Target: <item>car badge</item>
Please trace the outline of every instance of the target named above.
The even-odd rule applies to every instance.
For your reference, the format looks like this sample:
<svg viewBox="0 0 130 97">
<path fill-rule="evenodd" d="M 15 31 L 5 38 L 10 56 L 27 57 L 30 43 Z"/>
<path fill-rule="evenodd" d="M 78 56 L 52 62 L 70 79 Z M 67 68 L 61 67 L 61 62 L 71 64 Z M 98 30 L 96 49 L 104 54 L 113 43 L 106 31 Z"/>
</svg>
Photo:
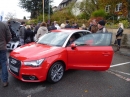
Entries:
<svg viewBox="0 0 130 97">
<path fill-rule="evenodd" d="M 12 64 L 16 64 L 18 62 L 16 60 L 12 59 L 11 62 Z"/>
</svg>

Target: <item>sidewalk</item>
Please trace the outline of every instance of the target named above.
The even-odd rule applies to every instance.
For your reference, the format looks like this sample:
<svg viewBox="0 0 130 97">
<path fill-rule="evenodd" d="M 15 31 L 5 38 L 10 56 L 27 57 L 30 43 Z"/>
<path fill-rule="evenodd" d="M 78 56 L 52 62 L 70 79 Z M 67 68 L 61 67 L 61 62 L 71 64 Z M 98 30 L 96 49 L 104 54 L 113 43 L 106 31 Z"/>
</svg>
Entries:
<svg viewBox="0 0 130 97">
<path fill-rule="evenodd" d="M 130 48 L 126 47 L 122 47 L 121 46 L 120 51 L 114 52 L 116 53 L 130 57 Z M 115 51 L 117 47 L 114 45 L 112 45 L 114 51 Z"/>
</svg>

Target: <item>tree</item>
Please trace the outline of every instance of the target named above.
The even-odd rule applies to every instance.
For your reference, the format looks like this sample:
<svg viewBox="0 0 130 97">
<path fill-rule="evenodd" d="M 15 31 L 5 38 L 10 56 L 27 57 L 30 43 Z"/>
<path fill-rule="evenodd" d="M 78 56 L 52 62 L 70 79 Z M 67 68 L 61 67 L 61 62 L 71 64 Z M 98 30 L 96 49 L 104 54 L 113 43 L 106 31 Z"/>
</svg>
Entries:
<svg viewBox="0 0 130 97">
<path fill-rule="evenodd" d="M 5 17 L 6 20 L 9 21 L 7 20 L 15 19 L 16 18 L 16 14 L 14 13 L 8 12 Z"/>
<path fill-rule="evenodd" d="M 128 12 L 128 19 L 130 23 L 130 0 L 127 0 L 128 4 L 128 8 L 127 6 Z"/>
<path fill-rule="evenodd" d="M 31 18 L 37 18 L 37 16 L 40 16 L 38 15 L 43 14 L 43 1 L 42 3 L 43 0 L 20 0 L 19 5 L 20 7 L 26 10 L 26 11 L 31 13 Z M 44 1 L 44 13 L 47 14 L 48 14 L 48 9 L 50 6 L 50 13 L 52 13 L 52 9 L 50 5 L 49 6 L 49 1 L 50 1 L 51 4 L 52 0 L 45 0 Z"/>
<path fill-rule="evenodd" d="M 24 15 L 23 19 L 26 20 L 26 17 Z"/>
<path fill-rule="evenodd" d="M 99 10 L 100 6 L 100 0 L 83 0 L 80 5 L 79 7 L 80 11 L 88 16 L 91 16 L 91 13 L 95 11 L 95 10 Z"/>
</svg>

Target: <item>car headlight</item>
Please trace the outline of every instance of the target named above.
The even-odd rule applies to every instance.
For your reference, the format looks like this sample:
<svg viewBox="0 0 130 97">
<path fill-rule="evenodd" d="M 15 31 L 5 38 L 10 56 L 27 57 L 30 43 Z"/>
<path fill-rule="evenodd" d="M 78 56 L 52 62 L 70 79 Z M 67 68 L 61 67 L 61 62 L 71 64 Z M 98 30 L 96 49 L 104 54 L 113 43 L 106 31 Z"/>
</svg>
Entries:
<svg viewBox="0 0 130 97">
<path fill-rule="evenodd" d="M 37 67 L 38 66 L 42 65 L 40 64 L 45 60 L 43 59 L 39 59 L 39 60 L 27 61 L 24 62 L 24 65 Z"/>
</svg>

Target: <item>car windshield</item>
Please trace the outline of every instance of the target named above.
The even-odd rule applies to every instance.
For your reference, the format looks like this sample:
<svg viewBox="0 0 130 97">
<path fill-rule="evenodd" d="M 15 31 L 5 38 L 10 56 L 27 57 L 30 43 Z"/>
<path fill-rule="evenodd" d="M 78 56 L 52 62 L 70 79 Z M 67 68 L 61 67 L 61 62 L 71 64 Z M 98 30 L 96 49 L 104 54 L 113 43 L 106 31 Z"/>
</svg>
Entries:
<svg viewBox="0 0 130 97">
<path fill-rule="evenodd" d="M 52 33 L 48 33 L 39 38 L 38 42 L 37 43 L 49 45 L 54 46 L 62 46 L 66 40 L 69 35 L 69 33 L 55 32 L 50 32 Z"/>
</svg>

